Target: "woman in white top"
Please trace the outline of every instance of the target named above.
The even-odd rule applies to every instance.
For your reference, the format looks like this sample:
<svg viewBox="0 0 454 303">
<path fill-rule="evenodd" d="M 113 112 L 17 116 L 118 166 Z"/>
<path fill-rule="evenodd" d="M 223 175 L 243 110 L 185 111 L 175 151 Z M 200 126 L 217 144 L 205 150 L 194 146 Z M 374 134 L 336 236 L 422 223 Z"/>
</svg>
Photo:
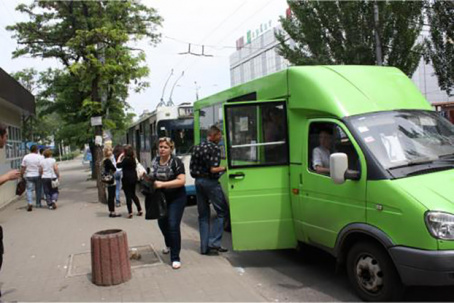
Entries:
<svg viewBox="0 0 454 303">
<path fill-rule="evenodd" d="M 41 160 L 40 164 L 41 168 L 40 169 L 43 186 L 47 204 L 49 209 L 53 210 L 57 208 L 56 201 L 57 203 L 59 192 L 58 187 L 52 187 L 52 181 L 60 178 L 58 167 L 54 158 L 52 158 L 52 152 L 49 148 L 43 152 L 44 159 Z"/>
</svg>

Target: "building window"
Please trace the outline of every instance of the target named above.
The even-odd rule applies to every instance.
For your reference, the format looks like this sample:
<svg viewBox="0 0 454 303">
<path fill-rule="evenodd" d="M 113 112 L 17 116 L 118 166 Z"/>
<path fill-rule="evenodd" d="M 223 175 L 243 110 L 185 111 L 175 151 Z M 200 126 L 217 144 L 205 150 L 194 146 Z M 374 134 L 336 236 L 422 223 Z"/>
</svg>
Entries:
<svg viewBox="0 0 454 303">
<path fill-rule="evenodd" d="M 26 152 L 25 144 L 22 141 L 21 132 L 20 128 L 12 126 L 8 126 L 8 143 L 6 147 L 6 158 L 11 164 L 11 169 L 16 169 L 20 168 L 22 159 Z"/>
</svg>

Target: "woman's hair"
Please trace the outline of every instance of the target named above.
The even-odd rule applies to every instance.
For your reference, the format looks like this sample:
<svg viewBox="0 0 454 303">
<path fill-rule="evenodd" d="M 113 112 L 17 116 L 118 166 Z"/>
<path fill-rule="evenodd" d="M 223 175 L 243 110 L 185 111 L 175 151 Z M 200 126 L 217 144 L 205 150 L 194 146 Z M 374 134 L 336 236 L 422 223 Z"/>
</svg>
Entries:
<svg viewBox="0 0 454 303">
<path fill-rule="evenodd" d="M 161 142 L 165 142 L 170 148 L 172 152 L 173 151 L 175 146 L 173 140 L 171 138 L 167 137 L 163 137 L 159 138 L 159 139 L 157 143 L 157 147 L 159 150 L 159 145 Z"/>
<path fill-rule="evenodd" d="M 120 154 L 124 152 L 124 150 L 123 146 L 119 145 L 116 145 L 113 150 L 113 154 L 116 160 L 117 160 L 120 155 Z"/>
<path fill-rule="evenodd" d="M 112 148 L 108 147 L 105 147 L 103 151 L 104 156 L 105 158 L 109 158 L 112 154 Z"/>
<path fill-rule="evenodd" d="M 46 158 L 48 158 L 52 156 L 52 150 L 50 149 L 45 149 L 43 152 L 43 156 Z"/>
<path fill-rule="evenodd" d="M 125 157 L 129 157 L 134 159 L 135 157 L 135 155 L 133 147 L 131 145 L 127 145 L 124 149 Z"/>
</svg>

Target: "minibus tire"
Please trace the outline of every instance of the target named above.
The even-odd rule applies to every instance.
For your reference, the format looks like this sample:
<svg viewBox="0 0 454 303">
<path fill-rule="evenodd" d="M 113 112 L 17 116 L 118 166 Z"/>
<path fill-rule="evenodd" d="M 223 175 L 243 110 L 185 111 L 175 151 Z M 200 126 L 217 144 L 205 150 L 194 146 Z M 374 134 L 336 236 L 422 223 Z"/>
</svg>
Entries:
<svg viewBox="0 0 454 303">
<path fill-rule="evenodd" d="M 385 250 L 377 244 L 370 242 L 358 242 L 348 251 L 346 266 L 347 273 L 351 284 L 361 299 L 365 301 L 400 301 L 404 293 L 404 289 L 399 276 L 391 259 Z"/>
</svg>

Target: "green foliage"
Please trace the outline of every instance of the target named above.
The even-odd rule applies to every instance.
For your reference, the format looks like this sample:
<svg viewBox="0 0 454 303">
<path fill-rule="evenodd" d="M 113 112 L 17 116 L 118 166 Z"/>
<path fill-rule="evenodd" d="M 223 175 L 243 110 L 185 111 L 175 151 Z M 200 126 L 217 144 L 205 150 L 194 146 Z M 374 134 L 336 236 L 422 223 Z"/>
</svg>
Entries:
<svg viewBox="0 0 454 303">
<path fill-rule="evenodd" d="M 427 53 L 427 57 L 426 59 L 431 61 L 435 70 L 439 85 L 442 90 L 446 91 L 449 96 L 454 96 L 454 2 L 450 1 L 436 1 L 428 8 L 427 13 L 430 29 L 430 39 L 426 39 Z"/>
<path fill-rule="evenodd" d="M 292 15 L 290 19 L 281 17 L 280 21 L 284 30 L 294 43 L 288 43 L 285 33 L 277 33 L 276 36 L 280 43 L 279 53 L 295 65 L 325 65 L 332 64 L 377 65 L 374 14 L 374 1 L 319 1 L 293 0 L 288 2 Z M 419 63 L 423 48 L 422 44 L 417 43 L 417 39 L 421 31 L 423 23 L 423 1 L 377 1 L 379 16 L 378 32 L 382 47 L 382 62 L 386 65 L 398 67 L 408 75 L 412 75 Z"/>
<path fill-rule="evenodd" d="M 12 74 L 13 77 L 35 96 L 36 104 L 36 114 L 27 118 L 27 119 L 23 121 L 22 130 L 22 136 L 24 141 L 28 141 L 41 142 L 45 144 L 50 144 L 58 129 L 58 127 L 62 122 L 58 113 L 47 113 L 50 103 L 41 93 L 43 84 L 41 80 L 45 72 L 38 73 L 35 69 L 29 68 Z"/>
<path fill-rule="evenodd" d="M 149 8 L 134 0 L 122 1 L 35 1 L 29 5 L 21 4 L 15 9 L 29 16 L 30 21 L 17 23 L 6 28 L 12 32 L 19 46 L 13 53 L 13 58 L 25 55 L 41 58 L 55 58 L 62 64 L 63 68 L 50 69 L 43 73 L 41 81 L 43 86 L 42 97 L 49 102 L 44 112 L 48 114 L 57 112 L 65 123 L 59 124 L 60 132 L 58 136 L 68 142 L 79 146 L 93 138 L 93 131 L 89 123 L 92 116 L 103 116 L 104 126 L 109 128 L 114 132 L 125 129 L 126 111 L 129 107 L 126 101 L 129 88 L 140 91 L 148 85 L 140 79 L 148 75 L 149 70 L 145 64 L 145 54 L 143 50 L 132 48 L 136 40 L 147 39 L 152 46 L 159 42 L 161 36 L 156 33 L 157 27 L 161 25 L 162 19 L 153 8 Z"/>
</svg>

